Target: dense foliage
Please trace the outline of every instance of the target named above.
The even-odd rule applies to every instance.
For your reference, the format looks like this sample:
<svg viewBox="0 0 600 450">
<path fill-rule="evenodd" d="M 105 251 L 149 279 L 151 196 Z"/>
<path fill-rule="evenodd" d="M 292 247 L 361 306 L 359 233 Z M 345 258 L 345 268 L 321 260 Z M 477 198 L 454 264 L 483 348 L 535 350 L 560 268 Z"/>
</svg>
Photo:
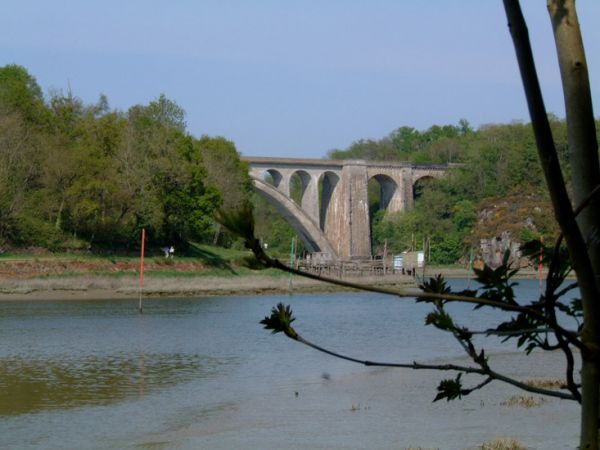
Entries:
<svg viewBox="0 0 600 450">
<path fill-rule="evenodd" d="M 219 232 L 212 215 L 217 207 L 231 208 L 250 200 L 251 188 L 247 168 L 241 163 L 234 144 L 222 138 L 203 137 L 198 140 L 186 132 L 185 113 L 177 104 L 162 95 L 147 105 L 134 105 L 125 112 L 110 109 L 106 98 L 102 96 L 96 104 L 86 105 L 71 93 L 56 93 L 46 100 L 36 81 L 22 66 L 10 65 L 0 68 L 0 248 L 38 246 L 53 250 L 87 248 L 122 250 L 138 245 L 140 228 L 145 228 L 154 246 L 172 244 L 185 248 L 189 241 L 201 242 L 212 241 Z"/>
<path fill-rule="evenodd" d="M 550 238 L 558 232 L 553 221 L 546 188 L 537 158 L 534 138 L 530 124 L 520 123 L 485 125 L 475 131 L 464 119 L 456 126 L 434 126 L 422 132 L 410 127 L 401 127 L 380 140 L 359 140 L 346 149 L 329 151 L 329 157 L 336 159 L 397 160 L 410 161 L 415 164 L 450 164 L 454 166 L 443 180 L 425 180 L 415 186 L 415 207 L 410 212 L 390 214 L 378 210 L 379 197 L 371 195 L 373 250 L 380 253 L 385 243 L 388 251 L 396 252 L 424 247 L 433 263 L 455 263 L 462 257 L 466 258 L 473 247 L 478 247 L 480 239 L 497 237 L 502 231 L 509 231 L 513 239 L 521 242 L 542 236 Z M 552 116 L 550 120 L 563 167 L 568 170 L 566 127 L 564 121 Z M 500 208 L 503 198 L 510 198 L 509 208 Z"/>
</svg>

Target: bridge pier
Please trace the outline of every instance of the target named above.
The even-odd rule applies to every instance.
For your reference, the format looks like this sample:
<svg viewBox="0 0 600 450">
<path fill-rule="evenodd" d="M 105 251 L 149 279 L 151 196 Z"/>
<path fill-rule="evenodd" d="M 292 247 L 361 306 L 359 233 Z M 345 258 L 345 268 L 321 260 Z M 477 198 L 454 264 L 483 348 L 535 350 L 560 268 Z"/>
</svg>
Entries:
<svg viewBox="0 0 600 450">
<path fill-rule="evenodd" d="M 359 258 L 371 258 L 371 239 L 368 198 L 368 186 L 367 167 L 364 161 L 346 161 L 341 173 L 341 191 L 336 200 L 343 203 L 342 207 L 337 209 L 343 213 L 343 219 L 339 221 L 340 227 L 325 233 L 332 242 L 339 242 L 338 254 L 342 259 Z"/>
</svg>

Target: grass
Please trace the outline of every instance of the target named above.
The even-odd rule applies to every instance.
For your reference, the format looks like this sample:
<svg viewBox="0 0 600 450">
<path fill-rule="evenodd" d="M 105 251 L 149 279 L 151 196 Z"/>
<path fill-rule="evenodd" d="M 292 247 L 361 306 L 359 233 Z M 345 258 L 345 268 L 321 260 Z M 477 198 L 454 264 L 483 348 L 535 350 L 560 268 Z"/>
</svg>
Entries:
<svg viewBox="0 0 600 450">
<path fill-rule="evenodd" d="M 432 448 L 414 447 L 408 447 L 403 450 L 440 450 L 437 448 Z"/>
<path fill-rule="evenodd" d="M 4 266 L 8 272 L 13 271 L 25 278 L 38 279 L 65 279 L 86 276 L 95 276 L 113 279 L 118 279 L 139 275 L 140 256 L 120 255 L 106 255 L 86 253 L 54 253 L 37 251 L 30 253 L 16 252 L 0 254 L 0 270 Z M 227 277 L 251 276 L 258 273 L 262 276 L 277 278 L 288 277 L 285 273 L 272 269 L 260 269 L 250 252 L 246 250 L 232 249 L 192 243 L 186 255 L 175 253 L 175 258 L 165 258 L 162 253 L 152 252 L 146 256 L 145 275 L 168 278 Z"/>
<path fill-rule="evenodd" d="M 527 446 L 526 446 L 516 439 L 508 437 L 500 437 L 490 441 L 484 442 L 479 448 L 482 450 L 527 450 Z"/>
<path fill-rule="evenodd" d="M 16 251 L 0 253 L 0 261 L 57 260 L 74 260 L 91 261 L 100 260 L 104 261 L 108 260 L 123 261 L 138 260 L 140 255 L 135 251 L 133 252 L 117 254 L 104 255 L 100 253 L 72 252 L 54 252 L 42 250 L 34 252 Z M 175 257 L 196 260 L 200 260 L 207 263 L 217 261 L 231 261 L 239 259 L 250 254 L 247 250 L 232 249 L 202 244 L 190 243 L 188 251 L 184 254 L 176 252 Z M 150 249 L 145 252 L 147 257 L 161 256 L 164 254 L 158 249 Z"/>
<path fill-rule="evenodd" d="M 216 268 L 208 268 L 200 270 L 179 271 L 167 266 L 163 268 L 154 270 L 144 270 L 145 276 L 156 276 L 166 278 L 192 278 L 221 277 L 231 278 L 235 277 L 256 275 L 258 271 L 243 267 L 237 267 L 233 270 Z M 63 272 L 59 274 L 45 274 L 36 276 L 35 278 L 53 278 L 60 279 L 86 276 L 95 276 L 118 279 L 130 276 L 138 276 L 139 272 L 137 269 L 122 271 L 98 270 L 88 270 L 84 272 L 71 271 Z M 290 275 L 275 269 L 265 269 L 258 272 L 261 276 L 265 276 L 275 278 L 286 278 Z"/>
<path fill-rule="evenodd" d="M 523 382 L 526 384 L 533 387 L 545 389 L 559 389 L 564 388 L 567 384 L 566 379 L 556 378 L 532 378 Z"/>
<path fill-rule="evenodd" d="M 480 446 L 476 447 L 477 450 L 527 450 L 527 446 L 522 443 L 516 439 L 508 437 L 499 437 L 490 441 L 485 442 Z M 413 446 L 404 448 L 404 450 L 440 450 L 437 448 L 411 447 Z"/>
<path fill-rule="evenodd" d="M 246 250 L 242 250 L 212 246 L 204 244 L 190 243 L 187 257 L 197 258 L 206 264 L 215 267 L 222 267 L 244 259 L 246 257 L 250 255 L 250 252 Z"/>
<path fill-rule="evenodd" d="M 534 397 L 531 395 L 518 394 L 520 395 L 514 395 L 510 397 L 506 400 L 500 403 L 502 405 L 512 407 L 517 407 L 532 408 L 541 406 L 542 404 L 546 402 L 546 399 L 542 397 Z"/>
</svg>

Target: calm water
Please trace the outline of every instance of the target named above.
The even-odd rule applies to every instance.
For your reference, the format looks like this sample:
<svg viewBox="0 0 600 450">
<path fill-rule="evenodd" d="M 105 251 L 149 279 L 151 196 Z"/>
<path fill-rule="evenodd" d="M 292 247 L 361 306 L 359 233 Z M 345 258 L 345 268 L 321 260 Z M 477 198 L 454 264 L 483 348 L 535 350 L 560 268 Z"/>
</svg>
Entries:
<svg viewBox="0 0 600 450">
<path fill-rule="evenodd" d="M 463 448 L 458 442 L 481 442 L 496 435 L 485 426 L 499 412 L 475 412 L 484 399 L 429 406 L 441 374 L 417 375 L 411 371 L 368 368 L 337 360 L 316 352 L 279 335 L 273 336 L 257 324 L 278 301 L 293 304 L 296 329 L 305 337 L 332 349 L 367 359 L 389 361 L 427 361 L 462 357 L 459 346 L 434 329 L 422 325 L 430 306 L 373 294 L 335 294 L 268 297 L 238 297 L 195 299 L 146 299 L 143 316 L 136 313 L 137 301 L 57 302 L 0 302 L 0 449 L 94 449 L 377 448 L 401 448 L 411 445 Z M 441 429 L 435 436 L 418 414 L 437 414 Z M 455 316 L 469 324 L 474 316 L 469 308 L 457 307 Z M 522 282 L 522 292 L 537 293 L 537 283 Z M 475 314 L 484 317 L 483 329 L 494 320 L 488 311 L 481 310 Z M 424 404 L 404 419 L 397 416 L 411 410 L 409 402 Z M 568 430 L 565 447 L 544 448 L 569 448 L 576 430 Z M 466 416 L 457 426 L 457 411 Z M 468 438 L 461 429 L 476 429 Z M 487 346 L 500 350 L 496 341 Z"/>
</svg>

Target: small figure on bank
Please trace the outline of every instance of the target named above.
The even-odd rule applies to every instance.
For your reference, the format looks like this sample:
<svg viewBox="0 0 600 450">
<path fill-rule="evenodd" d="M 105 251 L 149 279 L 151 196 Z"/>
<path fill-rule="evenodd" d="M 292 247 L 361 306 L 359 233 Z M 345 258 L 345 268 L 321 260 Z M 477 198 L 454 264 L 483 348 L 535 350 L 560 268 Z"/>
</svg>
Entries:
<svg viewBox="0 0 600 450">
<path fill-rule="evenodd" d="M 174 246 L 170 246 L 168 253 L 169 253 L 169 257 L 172 258 L 174 257 L 175 250 Z"/>
</svg>

